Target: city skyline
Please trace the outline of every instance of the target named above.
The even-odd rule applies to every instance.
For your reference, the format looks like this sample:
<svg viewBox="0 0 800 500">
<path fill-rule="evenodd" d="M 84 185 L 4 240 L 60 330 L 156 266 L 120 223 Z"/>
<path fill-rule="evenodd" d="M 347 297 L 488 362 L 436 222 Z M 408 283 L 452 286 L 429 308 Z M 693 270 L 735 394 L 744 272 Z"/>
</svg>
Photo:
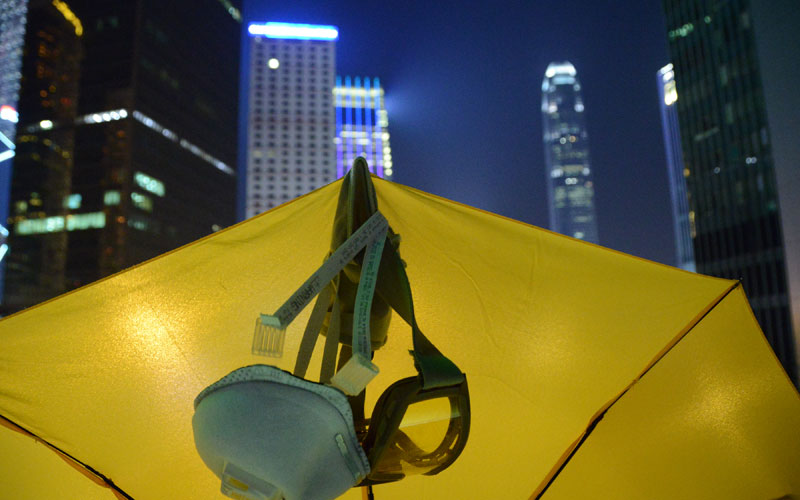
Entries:
<svg viewBox="0 0 800 500">
<path fill-rule="evenodd" d="M 301 0 L 287 4 L 244 3 L 243 18 L 252 22 L 267 20 L 335 25 L 340 29 L 337 44 L 337 75 L 378 75 L 386 92 L 386 105 L 390 120 L 393 164 L 397 166 L 394 181 L 541 227 L 548 227 L 546 186 L 539 89 L 542 75 L 551 61 L 568 59 L 580 69 L 582 80 L 593 82 L 583 90 L 588 126 L 592 141 L 592 160 L 596 177 L 616 179 L 596 195 L 595 203 L 604 246 L 672 265 L 675 260 L 668 186 L 656 88 L 652 84 L 653 72 L 668 63 L 663 14 L 658 3 L 616 4 L 600 10 L 587 0 L 567 5 L 519 5 L 498 7 L 479 2 L 469 9 L 454 11 L 445 5 L 413 2 L 403 9 L 351 1 L 323 3 Z"/>
</svg>

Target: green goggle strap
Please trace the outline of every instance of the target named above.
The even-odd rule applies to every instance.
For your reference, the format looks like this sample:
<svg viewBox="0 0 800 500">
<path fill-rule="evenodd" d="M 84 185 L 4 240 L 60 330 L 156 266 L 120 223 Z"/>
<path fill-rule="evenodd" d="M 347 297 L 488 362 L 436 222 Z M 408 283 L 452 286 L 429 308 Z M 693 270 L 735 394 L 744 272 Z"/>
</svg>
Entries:
<svg viewBox="0 0 800 500">
<path fill-rule="evenodd" d="M 387 243 L 383 248 L 382 264 L 379 271 L 377 283 L 377 292 L 412 328 L 413 351 L 410 352 L 414 358 L 416 367 L 422 378 L 423 389 L 430 389 L 457 385 L 464 381 L 465 376 L 457 366 L 437 349 L 423 333 L 420 329 L 415 318 L 411 289 L 404 265 L 393 245 Z"/>
</svg>

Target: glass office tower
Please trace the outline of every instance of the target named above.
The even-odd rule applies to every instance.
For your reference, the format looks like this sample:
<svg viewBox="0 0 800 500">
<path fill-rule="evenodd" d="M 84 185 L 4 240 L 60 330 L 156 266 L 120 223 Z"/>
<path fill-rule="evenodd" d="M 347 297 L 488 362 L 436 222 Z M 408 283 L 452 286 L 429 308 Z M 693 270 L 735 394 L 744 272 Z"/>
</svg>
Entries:
<svg viewBox="0 0 800 500">
<path fill-rule="evenodd" d="M 6 279 L 6 311 L 14 311 L 91 282 L 189 242 L 234 222 L 235 210 L 236 111 L 240 22 L 230 1 L 198 0 L 188 9 L 179 3 L 148 0 L 95 2 L 91 0 L 31 0 L 23 66 L 15 167 L 12 185 L 8 265 Z"/>
<path fill-rule="evenodd" d="M 660 107 L 667 165 L 672 211 L 673 224 L 676 248 L 676 266 L 692 272 L 696 271 L 692 237 L 694 233 L 693 222 L 690 217 L 688 197 L 685 179 L 686 172 L 684 168 L 681 149 L 680 132 L 676 107 L 678 96 L 675 83 L 673 65 L 669 64 L 657 72 L 657 84 L 660 100 Z"/>
<path fill-rule="evenodd" d="M 679 97 L 677 104 L 690 209 L 695 228 L 694 248 L 698 272 L 733 279 L 741 279 L 756 317 L 786 371 L 796 380 L 796 345 L 794 334 L 800 326 L 800 162 L 797 113 L 800 101 L 796 86 L 800 78 L 797 50 L 800 45 L 800 10 L 793 0 L 662 0 L 666 15 L 668 41 Z"/>
<path fill-rule="evenodd" d="M 269 22 L 249 24 L 249 83 L 246 104 L 242 112 L 247 114 L 247 142 L 245 156 L 241 163 L 243 172 L 239 182 L 239 218 L 249 218 L 336 179 L 336 159 L 333 140 L 335 131 L 334 107 L 332 101 L 335 76 L 335 42 L 338 37 L 338 30 L 332 26 Z"/>
<path fill-rule="evenodd" d="M 542 86 L 542 107 L 545 153 L 548 178 L 548 191 L 550 222 L 550 230 L 594 243 L 599 243 L 594 203 L 594 189 L 590 162 L 588 141 L 581 90 L 574 66 L 568 62 L 553 62 L 547 67 Z"/>
<path fill-rule="evenodd" d="M 391 180 L 393 175 L 393 168 L 388 128 L 388 117 L 384 102 L 384 92 L 377 77 L 373 79 L 356 77 L 352 79 L 348 76 L 343 79 L 338 76 L 333 90 L 336 118 L 336 135 L 335 141 L 337 154 L 337 177 L 343 176 L 351 167 L 355 157 L 362 156 L 366 159 L 371 171 L 378 176 Z"/>
<path fill-rule="evenodd" d="M 5 259 L 8 249 L 6 242 L 8 232 L 6 228 L 9 202 L 12 162 L 15 152 L 14 144 L 18 117 L 18 98 L 21 76 L 22 50 L 25 33 L 27 0 L 0 0 L 0 305 L 3 301 L 3 287 L 5 268 Z"/>
</svg>

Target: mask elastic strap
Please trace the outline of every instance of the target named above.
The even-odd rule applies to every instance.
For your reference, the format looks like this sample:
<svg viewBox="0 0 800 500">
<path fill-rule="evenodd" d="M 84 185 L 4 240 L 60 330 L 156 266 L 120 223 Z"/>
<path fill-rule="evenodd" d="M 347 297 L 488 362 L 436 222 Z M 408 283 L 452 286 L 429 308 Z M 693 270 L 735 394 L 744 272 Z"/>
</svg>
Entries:
<svg viewBox="0 0 800 500">
<path fill-rule="evenodd" d="M 313 308 L 302 339 L 293 373 L 297 377 L 304 378 L 308 368 L 319 333 L 323 325 L 326 314 L 330 305 L 333 292 L 333 285 L 329 283 L 319 294 Z"/>
<path fill-rule="evenodd" d="M 318 270 L 314 272 L 286 302 L 272 315 L 261 314 L 257 320 L 253 338 L 252 350 L 253 354 L 274 357 L 282 357 L 286 328 L 312 299 L 319 294 L 323 287 L 327 286 L 350 261 L 366 246 L 376 238 L 384 240 L 389 224 L 380 212 L 376 212 L 341 245 L 331 255 Z"/>
<path fill-rule="evenodd" d="M 363 259 L 354 310 L 352 341 L 352 355 L 345 364 L 331 379 L 331 384 L 351 396 L 355 396 L 365 389 L 367 385 L 378 373 L 378 367 L 371 362 L 372 355 L 370 327 L 371 308 L 380 266 L 381 258 L 386 239 L 385 230 L 380 236 L 375 238 L 369 243 Z"/>
</svg>

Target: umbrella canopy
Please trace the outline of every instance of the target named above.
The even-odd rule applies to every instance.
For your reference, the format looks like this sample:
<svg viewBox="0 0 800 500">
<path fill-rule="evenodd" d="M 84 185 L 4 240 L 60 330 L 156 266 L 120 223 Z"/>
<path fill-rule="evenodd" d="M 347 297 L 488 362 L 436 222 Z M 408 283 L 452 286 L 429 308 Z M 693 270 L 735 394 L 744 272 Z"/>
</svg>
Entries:
<svg viewBox="0 0 800 500">
<path fill-rule="evenodd" d="M 680 271 L 536 228 L 375 178 L 379 208 L 402 239 L 400 250 L 411 282 L 418 322 L 428 337 L 468 375 L 473 420 L 467 446 L 456 463 L 436 477 L 419 476 L 375 487 L 376 499 L 502 498 L 778 498 L 800 492 L 800 399 L 763 337 L 738 283 Z M 0 490 L 4 498 L 167 499 L 221 498 L 218 481 L 195 452 L 191 424 L 194 398 L 202 389 L 238 367 L 272 361 L 251 355 L 252 328 L 258 313 L 271 313 L 315 270 L 327 253 L 340 181 L 259 216 L 96 283 L 0 321 Z M 381 372 L 368 388 L 367 409 L 391 382 L 416 373 L 410 356 L 411 336 L 408 326 L 394 318 L 386 345 L 375 354 Z M 292 370 L 308 309 L 289 328 L 280 368 Z M 322 350 L 317 348 L 308 374 L 318 371 Z M 361 491 L 353 489 L 344 498 L 361 499 Z"/>
</svg>

